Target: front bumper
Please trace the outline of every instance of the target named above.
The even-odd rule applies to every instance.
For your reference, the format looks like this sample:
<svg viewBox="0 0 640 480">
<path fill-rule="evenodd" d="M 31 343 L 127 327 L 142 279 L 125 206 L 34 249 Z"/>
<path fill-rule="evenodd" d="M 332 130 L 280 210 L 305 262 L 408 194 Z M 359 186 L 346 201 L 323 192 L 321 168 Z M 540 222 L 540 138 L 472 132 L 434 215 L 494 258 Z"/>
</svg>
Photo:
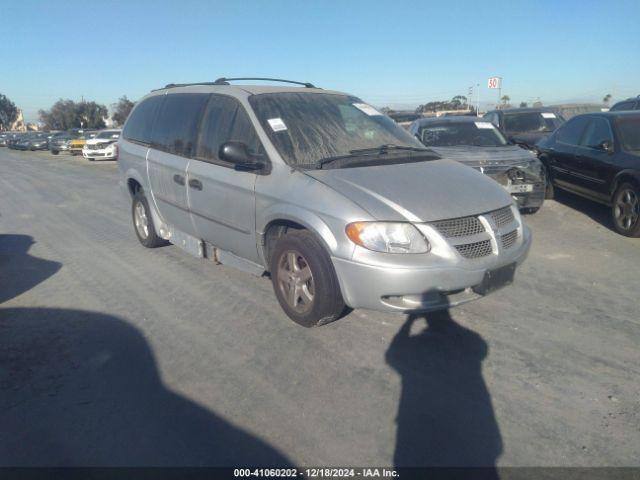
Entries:
<svg viewBox="0 0 640 480">
<path fill-rule="evenodd" d="M 483 297 L 472 289 L 481 285 L 485 277 L 485 273 L 513 263 L 520 265 L 527 257 L 531 244 L 531 234 L 529 228 L 523 225 L 520 239 L 513 247 L 483 259 L 467 260 L 457 258 L 445 259 L 439 258 L 434 260 L 431 265 L 424 263 L 427 254 L 414 266 L 404 266 L 400 268 L 372 264 L 332 257 L 333 262 L 345 302 L 352 308 L 363 308 L 380 311 L 405 313 L 414 312 L 425 312 L 444 309 Z"/>
<path fill-rule="evenodd" d="M 85 159 L 94 160 L 113 160 L 117 158 L 113 150 L 101 149 L 103 150 L 89 150 L 85 148 L 82 150 L 82 154 Z"/>
</svg>

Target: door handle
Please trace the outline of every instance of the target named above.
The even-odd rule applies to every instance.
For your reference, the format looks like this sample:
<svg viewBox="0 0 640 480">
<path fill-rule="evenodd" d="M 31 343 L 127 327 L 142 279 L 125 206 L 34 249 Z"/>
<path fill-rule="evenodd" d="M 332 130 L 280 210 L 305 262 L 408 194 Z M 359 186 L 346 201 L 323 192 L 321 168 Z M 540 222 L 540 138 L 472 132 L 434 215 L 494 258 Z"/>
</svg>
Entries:
<svg viewBox="0 0 640 480">
<path fill-rule="evenodd" d="M 201 181 L 197 179 L 190 179 L 189 182 L 188 181 L 190 187 L 196 190 L 201 190 L 203 189 L 203 185 Z"/>
<path fill-rule="evenodd" d="M 184 186 L 185 184 L 185 177 L 181 175 L 177 174 L 176 173 L 173 177 L 173 181 L 178 184 Z"/>
</svg>

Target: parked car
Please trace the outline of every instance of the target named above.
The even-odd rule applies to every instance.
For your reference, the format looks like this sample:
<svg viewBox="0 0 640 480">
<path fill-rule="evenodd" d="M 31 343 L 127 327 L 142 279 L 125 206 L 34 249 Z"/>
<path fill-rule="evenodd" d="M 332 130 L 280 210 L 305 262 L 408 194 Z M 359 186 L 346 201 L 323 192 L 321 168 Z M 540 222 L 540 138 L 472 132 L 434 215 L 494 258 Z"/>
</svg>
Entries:
<svg viewBox="0 0 640 480">
<path fill-rule="evenodd" d="M 122 131 L 118 129 L 111 129 L 109 130 L 103 130 L 97 133 L 95 137 L 87 140 L 85 145 L 82 150 L 83 157 L 91 161 L 98 159 L 105 160 L 112 160 L 117 159 L 117 151 L 118 151 L 116 143 Z"/>
<path fill-rule="evenodd" d="M 549 196 L 553 196 L 553 188 L 557 187 L 610 206 L 615 229 L 625 236 L 640 237 L 640 112 L 631 112 L 611 112 L 580 115 L 571 119 L 548 138 L 539 144 L 540 158 L 548 171 L 549 185 Z"/>
<path fill-rule="evenodd" d="M 35 150 L 41 148 L 40 146 L 43 141 L 46 145 L 46 136 L 41 132 L 35 132 L 27 132 L 20 136 L 19 140 L 13 145 L 13 148 L 19 150 Z"/>
<path fill-rule="evenodd" d="M 618 102 L 611 107 L 608 111 L 621 111 L 636 110 L 640 110 L 640 95 L 636 96 L 638 97 L 633 98 L 629 98 L 623 101 Z"/>
<path fill-rule="evenodd" d="M 509 194 L 489 178 L 457 162 L 441 159 L 393 121 L 354 96 L 312 87 L 232 86 L 226 78 L 212 84 L 171 85 L 153 92 L 137 103 L 127 120 L 119 142 L 119 168 L 131 201 L 134 230 L 141 244 L 150 248 L 160 246 L 167 240 L 197 255 L 259 275 L 269 271 L 278 302 L 291 319 L 304 326 L 322 325 L 338 318 L 347 307 L 400 312 L 426 311 L 448 308 L 480 297 L 511 282 L 517 265 L 526 258 L 532 238 Z"/>
<path fill-rule="evenodd" d="M 492 123 L 476 117 L 462 116 L 440 117 L 422 118 L 412 123 L 409 130 L 420 142 L 443 157 L 465 164 L 492 178 L 505 188 L 517 203 L 518 207 L 526 213 L 535 213 L 543 204 L 545 193 L 544 171 L 541 163 L 532 151 L 526 150 L 508 142 L 502 134 Z"/>
<path fill-rule="evenodd" d="M 8 137 L 6 143 L 8 148 L 12 149 L 16 149 L 17 143 L 21 141 L 23 137 L 29 133 L 30 132 L 15 132 Z"/>
<path fill-rule="evenodd" d="M 77 136 L 70 140 L 69 145 L 68 151 L 73 155 L 77 155 L 81 154 L 87 140 L 95 137 L 98 131 L 92 130 L 77 130 Z"/>
<path fill-rule="evenodd" d="M 76 132 L 70 131 L 66 131 L 64 132 L 60 132 L 54 135 L 49 141 L 49 148 L 50 152 L 54 155 L 58 155 L 61 151 L 69 151 L 71 140 L 78 137 L 80 134 Z"/>
<path fill-rule="evenodd" d="M 533 149 L 536 143 L 547 136 L 557 128 L 564 122 L 564 118 L 549 108 L 514 108 L 510 109 L 501 109 L 488 112 L 484 115 L 484 119 L 488 120 L 500 129 L 509 141 L 528 149 Z"/>
<path fill-rule="evenodd" d="M 11 139 L 16 132 L 4 131 L 5 132 L 0 132 L 0 147 L 5 147 L 7 146 L 7 142 Z"/>
<path fill-rule="evenodd" d="M 48 150 L 49 146 L 48 145 L 48 140 L 49 132 L 37 132 L 29 139 L 28 149 L 32 151 L 41 150 Z"/>
</svg>

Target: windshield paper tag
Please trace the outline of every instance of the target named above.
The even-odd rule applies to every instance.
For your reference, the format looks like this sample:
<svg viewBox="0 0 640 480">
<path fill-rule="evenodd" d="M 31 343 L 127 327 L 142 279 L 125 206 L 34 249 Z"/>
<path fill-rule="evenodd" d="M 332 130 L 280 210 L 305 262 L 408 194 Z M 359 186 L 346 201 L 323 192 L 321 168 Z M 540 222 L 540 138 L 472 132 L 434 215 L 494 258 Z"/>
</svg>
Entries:
<svg viewBox="0 0 640 480">
<path fill-rule="evenodd" d="M 267 120 L 270 126 L 274 132 L 277 132 L 287 130 L 287 128 L 285 124 L 281 118 L 273 118 Z"/>
<path fill-rule="evenodd" d="M 553 113 L 545 112 L 541 113 L 541 114 L 543 118 L 556 118 L 556 115 Z"/>
<path fill-rule="evenodd" d="M 367 104 L 363 103 L 354 103 L 353 106 L 357 108 L 363 112 L 364 113 L 370 116 L 379 116 L 383 114 L 379 112 L 375 109 L 375 108 Z"/>
<path fill-rule="evenodd" d="M 492 129 L 494 128 L 492 123 L 488 122 L 474 122 L 477 128 L 480 129 Z"/>
</svg>

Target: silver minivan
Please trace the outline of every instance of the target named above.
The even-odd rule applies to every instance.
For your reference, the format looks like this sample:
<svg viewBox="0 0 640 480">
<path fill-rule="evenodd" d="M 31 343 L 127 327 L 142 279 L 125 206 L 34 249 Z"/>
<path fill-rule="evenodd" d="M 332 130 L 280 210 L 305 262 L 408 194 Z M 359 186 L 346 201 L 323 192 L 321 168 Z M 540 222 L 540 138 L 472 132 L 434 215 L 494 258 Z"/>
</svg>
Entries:
<svg viewBox="0 0 640 480">
<path fill-rule="evenodd" d="M 322 325 L 338 318 L 351 307 L 400 312 L 421 312 L 443 309 L 476 299 L 512 282 L 516 267 L 526 258 L 532 238 L 509 194 L 491 179 L 460 163 L 441 159 L 393 121 L 356 97 L 303 84 L 297 86 L 233 85 L 225 78 L 210 83 L 173 85 L 152 92 L 135 105 L 118 142 L 122 182 L 131 199 L 135 233 L 144 246 L 153 248 L 170 242 L 196 255 L 258 275 L 270 275 L 278 301 L 291 320 L 305 326 Z"/>
</svg>

